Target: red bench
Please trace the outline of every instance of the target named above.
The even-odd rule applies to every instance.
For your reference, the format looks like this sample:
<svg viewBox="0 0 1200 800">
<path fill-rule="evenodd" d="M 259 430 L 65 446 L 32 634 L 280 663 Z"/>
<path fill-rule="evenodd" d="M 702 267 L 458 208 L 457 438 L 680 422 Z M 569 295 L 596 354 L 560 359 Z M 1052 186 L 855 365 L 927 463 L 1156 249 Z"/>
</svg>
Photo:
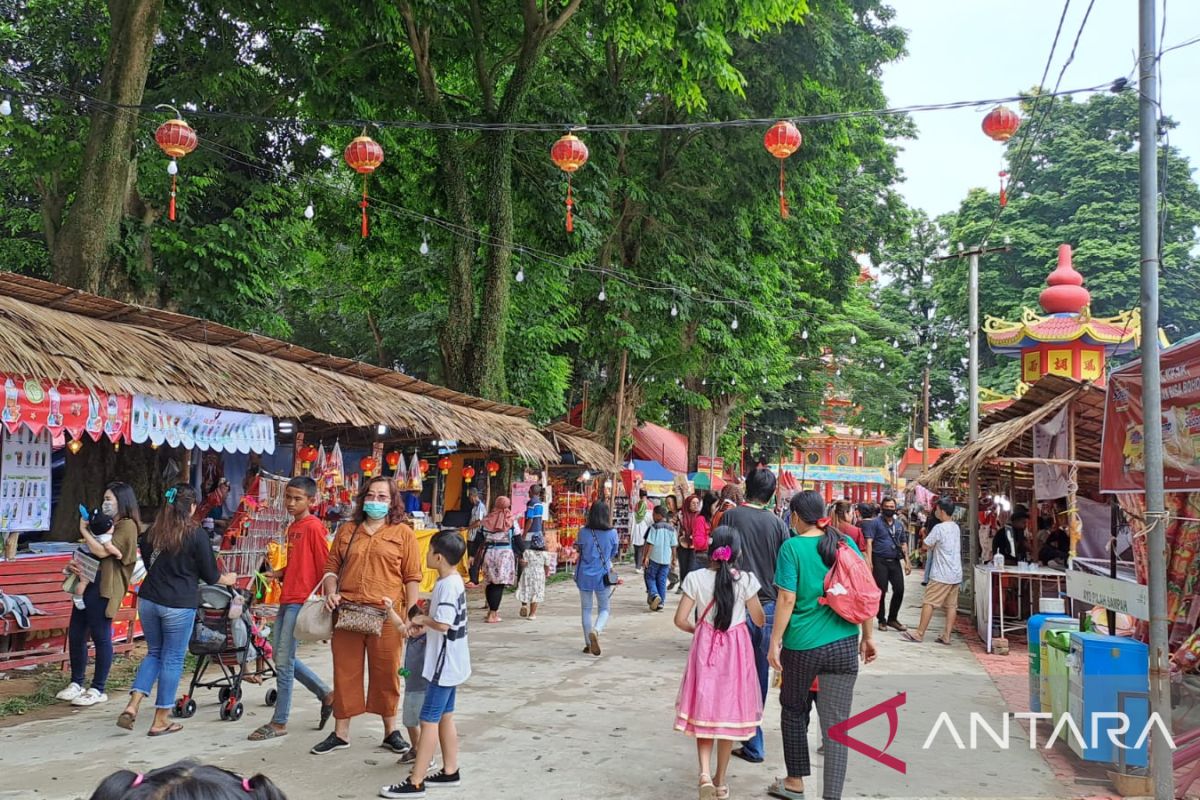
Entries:
<svg viewBox="0 0 1200 800">
<path fill-rule="evenodd" d="M 0 590 L 8 595 L 26 595 L 43 614 L 30 617 L 30 628 L 21 628 L 11 614 L 0 618 L 0 670 L 33 665 L 66 663 L 69 659 L 67 648 L 67 631 L 72 608 L 71 597 L 61 589 L 64 578 L 63 570 L 70 561 L 70 554 L 23 557 L 16 560 L 0 562 Z M 132 595 L 127 595 L 114 621 L 117 631 L 125 630 L 124 642 L 116 645 L 116 652 L 126 652 L 131 648 L 132 637 L 127 635 L 136 615 Z"/>
</svg>

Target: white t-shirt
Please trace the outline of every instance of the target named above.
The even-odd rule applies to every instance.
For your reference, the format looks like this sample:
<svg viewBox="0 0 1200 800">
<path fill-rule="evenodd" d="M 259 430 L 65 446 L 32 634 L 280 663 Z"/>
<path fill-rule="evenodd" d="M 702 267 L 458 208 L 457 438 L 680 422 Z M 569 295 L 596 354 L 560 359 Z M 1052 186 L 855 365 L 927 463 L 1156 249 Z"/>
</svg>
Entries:
<svg viewBox="0 0 1200 800">
<path fill-rule="evenodd" d="M 431 683 L 446 687 L 460 685 L 468 679 L 471 673 L 470 659 L 467 636 L 467 604 L 465 587 L 461 575 L 454 573 L 446 577 L 439 579 L 435 586 L 430 603 L 430 615 L 435 621 L 451 626 L 443 633 L 429 628 L 422 676 Z"/>
<path fill-rule="evenodd" d="M 689 573 L 684 579 L 682 587 L 684 593 L 696 603 L 698 613 L 703 613 L 713 599 L 716 576 L 715 570 L 704 568 Z M 735 626 L 746 621 L 747 615 L 746 604 L 750 597 L 754 597 L 762 586 L 753 573 L 740 571 L 735 586 L 735 602 L 730 625 Z M 705 618 L 712 623 L 716 615 L 716 604 L 714 603 Z"/>
<path fill-rule="evenodd" d="M 926 536 L 924 541 L 929 548 L 930 567 L 929 580 L 947 584 L 960 584 L 963 579 L 961 556 L 961 535 L 959 527 L 955 521 L 938 522 Z"/>
</svg>

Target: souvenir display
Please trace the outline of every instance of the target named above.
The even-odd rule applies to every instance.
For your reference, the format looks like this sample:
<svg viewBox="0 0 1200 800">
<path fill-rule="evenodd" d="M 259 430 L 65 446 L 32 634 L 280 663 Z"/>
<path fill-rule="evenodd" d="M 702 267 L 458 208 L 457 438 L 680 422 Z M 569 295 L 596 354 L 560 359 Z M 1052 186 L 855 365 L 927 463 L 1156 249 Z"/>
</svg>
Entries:
<svg viewBox="0 0 1200 800">
<path fill-rule="evenodd" d="M 52 451 L 50 432 L 44 431 L 36 436 L 23 426 L 14 433 L 4 429 L 0 446 L 0 531 L 49 531 L 51 515 L 51 467 Z"/>
<path fill-rule="evenodd" d="M 135 395 L 133 399 L 132 440 L 136 443 L 150 442 L 156 445 L 168 444 L 173 447 L 200 448 L 234 453 L 273 453 L 275 448 L 275 422 L 270 416 L 223 410 Z"/>
<path fill-rule="evenodd" d="M 8 431 L 14 432 L 22 426 L 35 435 L 47 429 L 53 438 L 61 443 L 65 433 L 78 440 L 86 433 L 95 441 L 106 435 L 111 441 L 130 440 L 131 397 L 90 390 L 63 383 L 56 384 L 44 379 L 36 379 L 1 373 L 4 384 L 4 401 L 0 413 L 0 421 Z"/>
</svg>

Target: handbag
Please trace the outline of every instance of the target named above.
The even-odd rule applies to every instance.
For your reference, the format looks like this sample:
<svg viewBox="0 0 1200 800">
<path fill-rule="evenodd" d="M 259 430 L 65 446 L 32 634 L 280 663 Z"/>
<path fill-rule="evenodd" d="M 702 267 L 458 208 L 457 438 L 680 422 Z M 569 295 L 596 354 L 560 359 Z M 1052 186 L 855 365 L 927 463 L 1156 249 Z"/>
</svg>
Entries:
<svg viewBox="0 0 1200 800">
<path fill-rule="evenodd" d="M 371 636 L 381 636 L 383 629 L 383 624 L 386 618 L 386 612 L 381 608 L 361 603 L 343 600 L 338 606 L 333 615 L 333 629 L 356 633 Z M 343 568 L 359 528 L 356 527 L 348 543 L 342 562 Z M 340 580 L 340 568 L 337 576 Z"/>
<path fill-rule="evenodd" d="M 593 531 L 593 542 L 602 563 L 605 567 L 605 573 L 601 576 L 605 586 L 614 587 L 619 584 L 619 576 L 611 564 L 604 556 L 602 551 L 595 531 Z"/>
<path fill-rule="evenodd" d="M 325 598 L 313 594 L 305 601 L 297 615 L 293 636 L 299 642 L 316 642 L 330 639 L 333 631 L 333 613 L 325 606 Z"/>
</svg>

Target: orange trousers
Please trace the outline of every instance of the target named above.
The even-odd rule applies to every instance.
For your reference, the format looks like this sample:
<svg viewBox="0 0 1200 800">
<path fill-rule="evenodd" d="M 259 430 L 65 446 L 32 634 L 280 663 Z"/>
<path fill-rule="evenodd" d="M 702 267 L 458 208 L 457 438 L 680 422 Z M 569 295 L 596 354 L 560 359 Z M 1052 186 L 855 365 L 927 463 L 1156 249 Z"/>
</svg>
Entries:
<svg viewBox="0 0 1200 800">
<path fill-rule="evenodd" d="M 404 639 L 390 622 L 385 622 L 381 636 L 371 636 L 339 630 L 334 631 L 331 644 L 334 669 L 334 718 L 345 719 L 368 713 L 387 718 L 398 715 L 401 700 L 399 671 L 403 657 Z M 367 686 L 364 694 L 364 671 L 367 679 Z"/>
</svg>

